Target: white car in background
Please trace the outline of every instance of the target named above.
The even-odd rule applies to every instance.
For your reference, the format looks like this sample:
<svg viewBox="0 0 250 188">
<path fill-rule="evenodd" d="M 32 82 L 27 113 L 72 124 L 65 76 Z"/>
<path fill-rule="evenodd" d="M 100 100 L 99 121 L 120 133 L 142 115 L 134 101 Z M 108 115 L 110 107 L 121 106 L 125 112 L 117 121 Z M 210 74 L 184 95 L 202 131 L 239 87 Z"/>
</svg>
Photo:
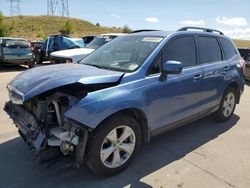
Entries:
<svg viewBox="0 0 250 188">
<path fill-rule="evenodd" d="M 107 34 L 102 34 L 97 36 L 84 48 L 80 48 L 64 50 L 54 52 L 50 54 L 50 55 L 52 62 L 57 63 L 76 63 L 78 62 L 86 56 L 94 51 L 101 46 L 112 40 L 117 37 L 120 36 L 127 35 L 124 33 L 109 33 Z"/>
</svg>

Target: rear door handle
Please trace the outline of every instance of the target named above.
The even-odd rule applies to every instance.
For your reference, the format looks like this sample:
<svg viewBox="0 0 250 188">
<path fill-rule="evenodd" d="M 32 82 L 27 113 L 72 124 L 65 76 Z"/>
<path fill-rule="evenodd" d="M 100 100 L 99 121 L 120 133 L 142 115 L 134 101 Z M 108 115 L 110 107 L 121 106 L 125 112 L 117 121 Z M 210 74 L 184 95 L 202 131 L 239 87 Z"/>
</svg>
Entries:
<svg viewBox="0 0 250 188">
<path fill-rule="evenodd" d="M 198 81 L 198 80 L 202 79 L 203 75 L 202 74 L 198 74 L 194 76 L 193 79 L 194 81 Z"/>
<path fill-rule="evenodd" d="M 223 70 L 226 71 L 230 69 L 229 65 L 228 67 L 227 65 L 226 68 L 225 66 Z"/>
</svg>

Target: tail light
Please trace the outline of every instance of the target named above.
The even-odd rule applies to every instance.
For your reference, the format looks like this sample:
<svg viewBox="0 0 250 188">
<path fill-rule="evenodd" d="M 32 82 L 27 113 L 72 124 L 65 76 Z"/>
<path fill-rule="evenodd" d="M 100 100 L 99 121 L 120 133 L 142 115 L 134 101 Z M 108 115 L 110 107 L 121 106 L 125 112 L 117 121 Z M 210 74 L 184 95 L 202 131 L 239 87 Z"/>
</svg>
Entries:
<svg viewBox="0 0 250 188">
<path fill-rule="evenodd" d="M 72 63 L 72 59 L 68 59 L 67 58 L 66 63 Z"/>
<path fill-rule="evenodd" d="M 245 73 L 246 61 L 242 58 L 241 57 L 240 64 L 243 69 L 244 75 Z"/>
</svg>

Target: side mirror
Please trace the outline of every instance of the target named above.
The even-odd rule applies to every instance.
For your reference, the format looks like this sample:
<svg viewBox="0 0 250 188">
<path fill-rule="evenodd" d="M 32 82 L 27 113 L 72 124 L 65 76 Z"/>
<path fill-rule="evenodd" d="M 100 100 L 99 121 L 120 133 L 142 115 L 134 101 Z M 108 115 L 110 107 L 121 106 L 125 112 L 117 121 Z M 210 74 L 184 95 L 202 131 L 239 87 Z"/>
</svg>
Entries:
<svg viewBox="0 0 250 188">
<path fill-rule="evenodd" d="M 183 64 L 181 62 L 175 61 L 168 61 L 164 63 L 162 68 L 162 72 L 160 78 L 161 81 L 163 81 L 167 79 L 167 75 L 170 74 L 180 74 L 182 72 Z"/>
</svg>

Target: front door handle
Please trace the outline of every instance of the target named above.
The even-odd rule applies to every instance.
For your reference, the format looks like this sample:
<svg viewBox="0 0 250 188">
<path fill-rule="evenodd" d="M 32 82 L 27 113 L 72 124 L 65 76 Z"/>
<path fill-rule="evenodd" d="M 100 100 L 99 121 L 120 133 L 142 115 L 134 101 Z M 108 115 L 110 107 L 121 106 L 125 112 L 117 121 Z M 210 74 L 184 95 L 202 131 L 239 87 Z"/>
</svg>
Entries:
<svg viewBox="0 0 250 188">
<path fill-rule="evenodd" d="M 202 74 L 198 74 L 194 76 L 193 79 L 194 81 L 198 81 L 198 80 L 202 79 L 203 75 Z"/>
<path fill-rule="evenodd" d="M 229 66 L 225 66 L 227 67 L 223 67 L 225 68 L 222 70 L 227 71 L 231 68 Z"/>
</svg>

